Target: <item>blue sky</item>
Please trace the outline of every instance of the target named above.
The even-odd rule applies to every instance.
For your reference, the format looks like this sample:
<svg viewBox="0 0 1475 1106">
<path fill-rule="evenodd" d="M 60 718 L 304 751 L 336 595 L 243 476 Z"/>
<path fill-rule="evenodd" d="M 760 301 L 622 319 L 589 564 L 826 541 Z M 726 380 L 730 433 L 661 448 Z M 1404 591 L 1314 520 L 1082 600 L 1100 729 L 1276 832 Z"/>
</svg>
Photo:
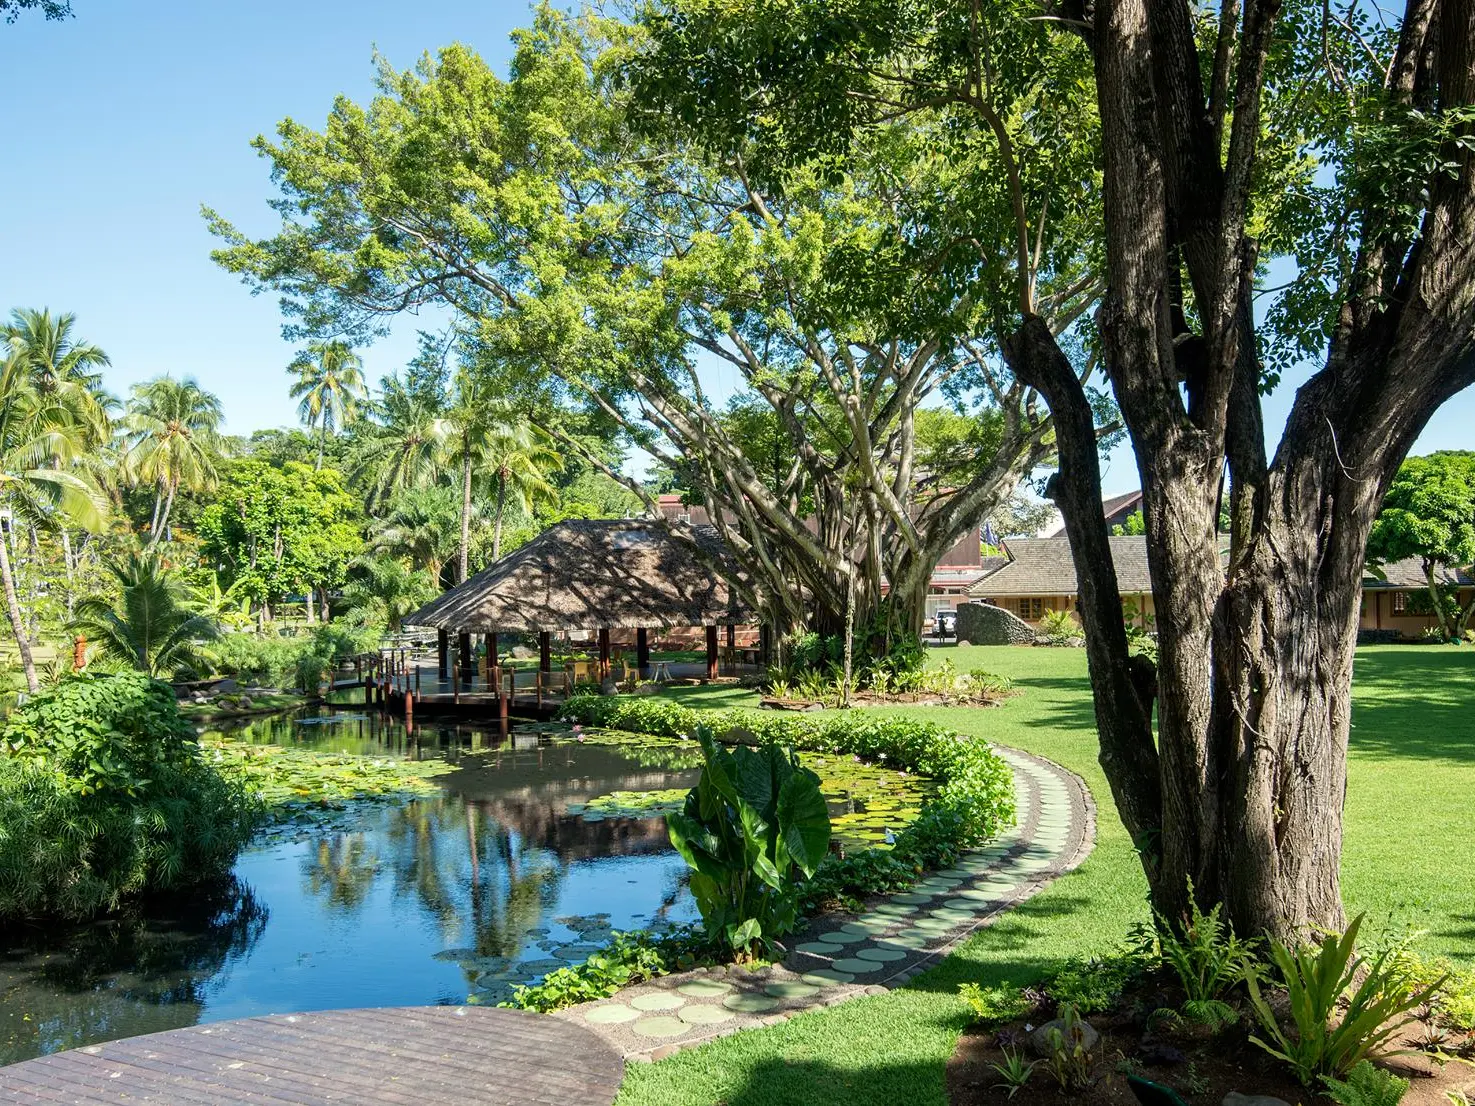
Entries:
<svg viewBox="0 0 1475 1106">
<path fill-rule="evenodd" d="M 319 126 L 338 92 L 362 100 L 372 92 L 372 52 L 376 46 L 398 67 L 411 66 L 421 53 L 459 39 L 499 65 L 510 56 L 509 32 L 527 19 L 524 2 L 453 0 L 260 0 L 247 4 L 170 0 L 74 0 L 75 19 L 48 24 L 29 12 L 13 25 L 0 24 L 0 103 L 6 104 L 6 155 L 0 165 L 0 310 L 33 305 L 77 313 L 81 334 L 103 346 L 114 359 L 106 381 L 115 394 L 157 374 L 192 375 L 222 398 L 232 433 L 296 422 L 284 369 L 295 349 L 280 337 L 281 320 L 273 296 L 255 297 L 208 259 L 213 242 L 197 212 L 205 202 L 252 232 L 266 233 L 274 224 L 265 202 L 273 193 L 265 165 L 247 144 L 286 115 Z M 1436 415 L 1414 452 L 1475 445 L 1475 393 L 1466 391 Z M 406 320 L 391 337 L 362 352 L 371 381 L 401 366 L 415 353 L 415 320 Z M 1139 482 L 1129 451 L 1118 449 L 1104 472 L 1107 492 L 1130 490 Z M 1290 377 L 1265 408 L 1272 441 L 1278 437 L 1298 380 Z M 732 386 L 719 378 L 714 393 Z"/>
</svg>

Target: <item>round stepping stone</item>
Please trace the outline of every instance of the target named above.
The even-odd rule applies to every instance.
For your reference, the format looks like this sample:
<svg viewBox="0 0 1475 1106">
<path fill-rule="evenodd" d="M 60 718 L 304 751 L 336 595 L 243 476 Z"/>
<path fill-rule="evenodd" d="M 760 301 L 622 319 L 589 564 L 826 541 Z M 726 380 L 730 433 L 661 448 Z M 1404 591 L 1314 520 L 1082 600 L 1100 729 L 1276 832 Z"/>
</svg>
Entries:
<svg viewBox="0 0 1475 1106">
<path fill-rule="evenodd" d="M 856 958 L 863 960 L 884 963 L 892 962 L 904 959 L 907 954 L 904 950 L 878 947 L 866 947 L 857 951 Z"/>
<path fill-rule="evenodd" d="M 994 901 L 999 894 L 982 887 L 969 888 L 959 889 L 956 898 L 948 900 L 944 905 L 951 906 L 955 903 L 974 903 L 979 904 Z"/>
<path fill-rule="evenodd" d="M 934 878 L 915 885 L 918 892 L 930 892 L 934 894 L 949 891 L 956 887 L 962 881 L 947 879 L 938 879 Z"/>
<path fill-rule="evenodd" d="M 805 953 L 822 956 L 831 956 L 844 951 L 843 945 L 820 941 L 802 943 L 795 948 L 797 952 Z"/>
<path fill-rule="evenodd" d="M 915 925 L 916 929 L 935 934 L 941 934 L 955 928 L 955 923 L 932 916 L 917 919 Z"/>
<path fill-rule="evenodd" d="M 731 984 L 724 982 L 704 980 L 696 980 L 684 984 L 676 988 L 679 994 L 692 998 L 715 998 L 728 993 L 734 988 Z"/>
<path fill-rule="evenodd" d="M 959 925 L 972 922 L 976 916 L 970 911 L 949 909 L 944 907 L 931 912 L 930 917 L 934 918 L 952 925 Z"/>
<path fill-rule="evenodd" d="M 776 998 L 787 999 L 803 999 L 817 994 L 820 989 L 817 985 L 805 983 L 801 981 L 785 980 L 770 982 L 764 988 L 765 993 Z"/>
<path fill-rule="evenodd" d="M 694 1025 L 706 1025 L 719 1024 L 733 1019 L 736 1015 L 733 1011 L 717 1006 L 705 1004 L 696 1004 L 683 1007 L 678 1013 L 676 1017 L 687 1023 Z"/>
<path fill-rule="evenodd" d="M 635 997 L 629 1001 L 629 1005 L 639 1011 L 657 1011 L 674 1009 L 683 1005 L 684 1000 L 681 996 L 668 992 L 654 992 Z"/>
<path fill-rule="evenodd" d="M 823 969 L 808 973 L 802 976 L 803 981 L 818 986 L 830 986 L 852 982 L 855 978 L 852 974 L 831 969 Z"/>
<path fill-rule="evenodd" d="M 959 867 L 954 867 L 945 870 L 939 871 L 936 875 L 941 878 L 962 881 L 968 879 L 971 874 L 967 869 Z"/>
<path fill-rule="evenodd" d="M 919 950 L 927 948 L 935 941 L 937 935 L 918 929 L 911 929 L 887 938 L 887 943 L 913 950 Z"/>
<path fill-rule="evenodd" d="M 873 908 L 872 913 L 879 916 L 896 917 L 908 917 L 916 912 L 915 906 L 896 903 L 884 903 Z"/>
<path fill-rule="evenodd" d="M 741 1013 L 749 1013 L 753 1014 L 770 1012 L 779 1005 L 778 1000 L 762 994 L 750 993 L 742 993 L 729 996 L 722 1000 L 722 1005 L 727 1009 Z"/>
<path fill-rule="evenodd" d="M 943 905 L 944 909 L 956 911 L 975 917 L 986 900 L 976 900 L 960 898 L 946 900 Z"/>
<path fill-rule="evenodd" d="M 857 943 L 868 939 L 869 933 L 850 932 L 841 930 L 819 934 L 818 941 L 822 943 L 837 945 Z"/>
<path fill-rule="evenodd" d="M 835 962 L 834 966 L 836 970 L 854 975 L 861 975 L 870 974 L 880 970 L 883 965 L 879 962 L 856 958 L 846 958 Z"/>
<path fill-rule="evenodd" d="M 901 919 L 885 917 L 868 917 L 852 923 L 848 923 L 845 929 L 866 939 L 879 935 L 891 928 L 904 924 Z"/>
<path fill-rule="evenodd" d="M 608 1005 L 598 1006 L 590 1009 L 583 1014 L 584 1018 L 588 1023 L 604 1025 L 618 1024 L 634 1020 L 640 1016 L 639 1011 L 632 1009 L 622 1003 L 613 1003 Z"/>
<path fill-rule="evenodd" d="M 930 902 L 933 896 L 927 893 L 915 892 L 898 893 L 891 897 L 891 902 L 896 904 L 921 905 Z"/>
<path fill-rule="evenodd" d="M 653 1038 L 667 1038 L 681 1035 L 689 1031 L 690 1026 L 679 1018 L 667 1016 L 641 1018 L 630 1026 L 631 1031 L 639 1036 Z"/>
</svg>

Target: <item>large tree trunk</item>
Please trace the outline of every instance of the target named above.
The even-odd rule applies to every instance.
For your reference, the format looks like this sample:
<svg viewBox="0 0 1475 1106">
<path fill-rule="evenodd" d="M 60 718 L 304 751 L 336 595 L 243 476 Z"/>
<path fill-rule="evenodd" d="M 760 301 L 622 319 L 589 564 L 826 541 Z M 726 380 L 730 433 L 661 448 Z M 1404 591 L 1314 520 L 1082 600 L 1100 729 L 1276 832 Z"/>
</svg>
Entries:
<svg viewBox="0 0 1475 1106">
<path fill-rule="evenodd" d="M 29 691 L 34 694 L 40 689 L 29 640 L 24 625 L 24 620 L 17 596 L 9 548 L 6 542 L 0 540 L 0 581 L 4 588 L 7 614 L 17 646 Z"/>
</svg>

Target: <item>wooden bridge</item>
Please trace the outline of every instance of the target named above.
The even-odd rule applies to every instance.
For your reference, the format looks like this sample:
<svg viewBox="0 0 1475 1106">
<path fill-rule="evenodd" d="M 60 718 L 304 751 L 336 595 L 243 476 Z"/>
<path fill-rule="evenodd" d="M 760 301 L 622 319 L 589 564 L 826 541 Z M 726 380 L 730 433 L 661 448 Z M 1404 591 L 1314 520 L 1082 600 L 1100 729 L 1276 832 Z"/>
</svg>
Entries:
<svg viewBox="0 0 1475 1106">
<path fill-rule="evenodd" d="M 0 1068 L 0 1102 L 106 1104 L 302 1106 L 355 1103 L 388 1103 L 403 1106 L 464 1106 L 469 1103 L 503 1106 L 610 1106 L 625 1074 L 621 1055 L 591 1031 L 546 1015 L 483 1007 L 443 1006 L 364 1009 L 267 1016 L 196 1026 L 75 1049 Z"/>
</svg>

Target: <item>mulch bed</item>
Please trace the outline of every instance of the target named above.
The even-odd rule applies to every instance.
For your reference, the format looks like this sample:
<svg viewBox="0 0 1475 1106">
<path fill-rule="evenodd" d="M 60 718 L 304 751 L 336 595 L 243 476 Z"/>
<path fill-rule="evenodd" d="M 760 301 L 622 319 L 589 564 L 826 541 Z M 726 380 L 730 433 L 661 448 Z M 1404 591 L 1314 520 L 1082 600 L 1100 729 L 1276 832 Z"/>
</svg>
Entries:
<svg viewBox="0 0 1475 1106">
<path fill-rule="evenodd" d="M 1046 1016 L 968 1033 L 960 1039 L 946 1071 L 951 1106 L 1017 1106 L 1040 1103 L 1079 1106 L 1135 1106 L 1137 1100 L 1126 1082 L 1130 1073 L 1172 1088 L 1194 1106 L 1218 1106 L 1229 1092 L 1272 1096 L 1294 1105 L 1332 1102 L 1320 1088 L 1304 1088 L 1284 1066 L 1248 1040 L 1254 1017 L 1246 1010 L 1238 1023 L 1215 1037 L 1196 1025 L 1148 1030 L 1146 1013 L 1172 1002 L 1171 995 L 1140 992 L 1125 996 L 1116 1010 L 1087 1016 L 1085 1020 L 1102 1035 L 1093 1052 L 1092 1084 L 1084 1091 L 1062 1092 L 1043 1061 L 1036 1067 L 1028 1083 L 1011 1099 L 994 1064 L 1004 1062 L 1004 1047 L 1028 1053 L 1026 1024 L 1040 1024 Z M 1475 1103 L 1475 1065 L 1455 1060 L 1438 1067 L 1427 1054 L 1390 1057 L 1380 1064 L 1411 1082 L 1401 1106 L 1452 1106 L 1446 1091 L 1464 1092 Z M 1413 1049 L 1421 1027 L 1415 1024 L 1404 1039 L 1392 1047 Z"/>
</svg>

